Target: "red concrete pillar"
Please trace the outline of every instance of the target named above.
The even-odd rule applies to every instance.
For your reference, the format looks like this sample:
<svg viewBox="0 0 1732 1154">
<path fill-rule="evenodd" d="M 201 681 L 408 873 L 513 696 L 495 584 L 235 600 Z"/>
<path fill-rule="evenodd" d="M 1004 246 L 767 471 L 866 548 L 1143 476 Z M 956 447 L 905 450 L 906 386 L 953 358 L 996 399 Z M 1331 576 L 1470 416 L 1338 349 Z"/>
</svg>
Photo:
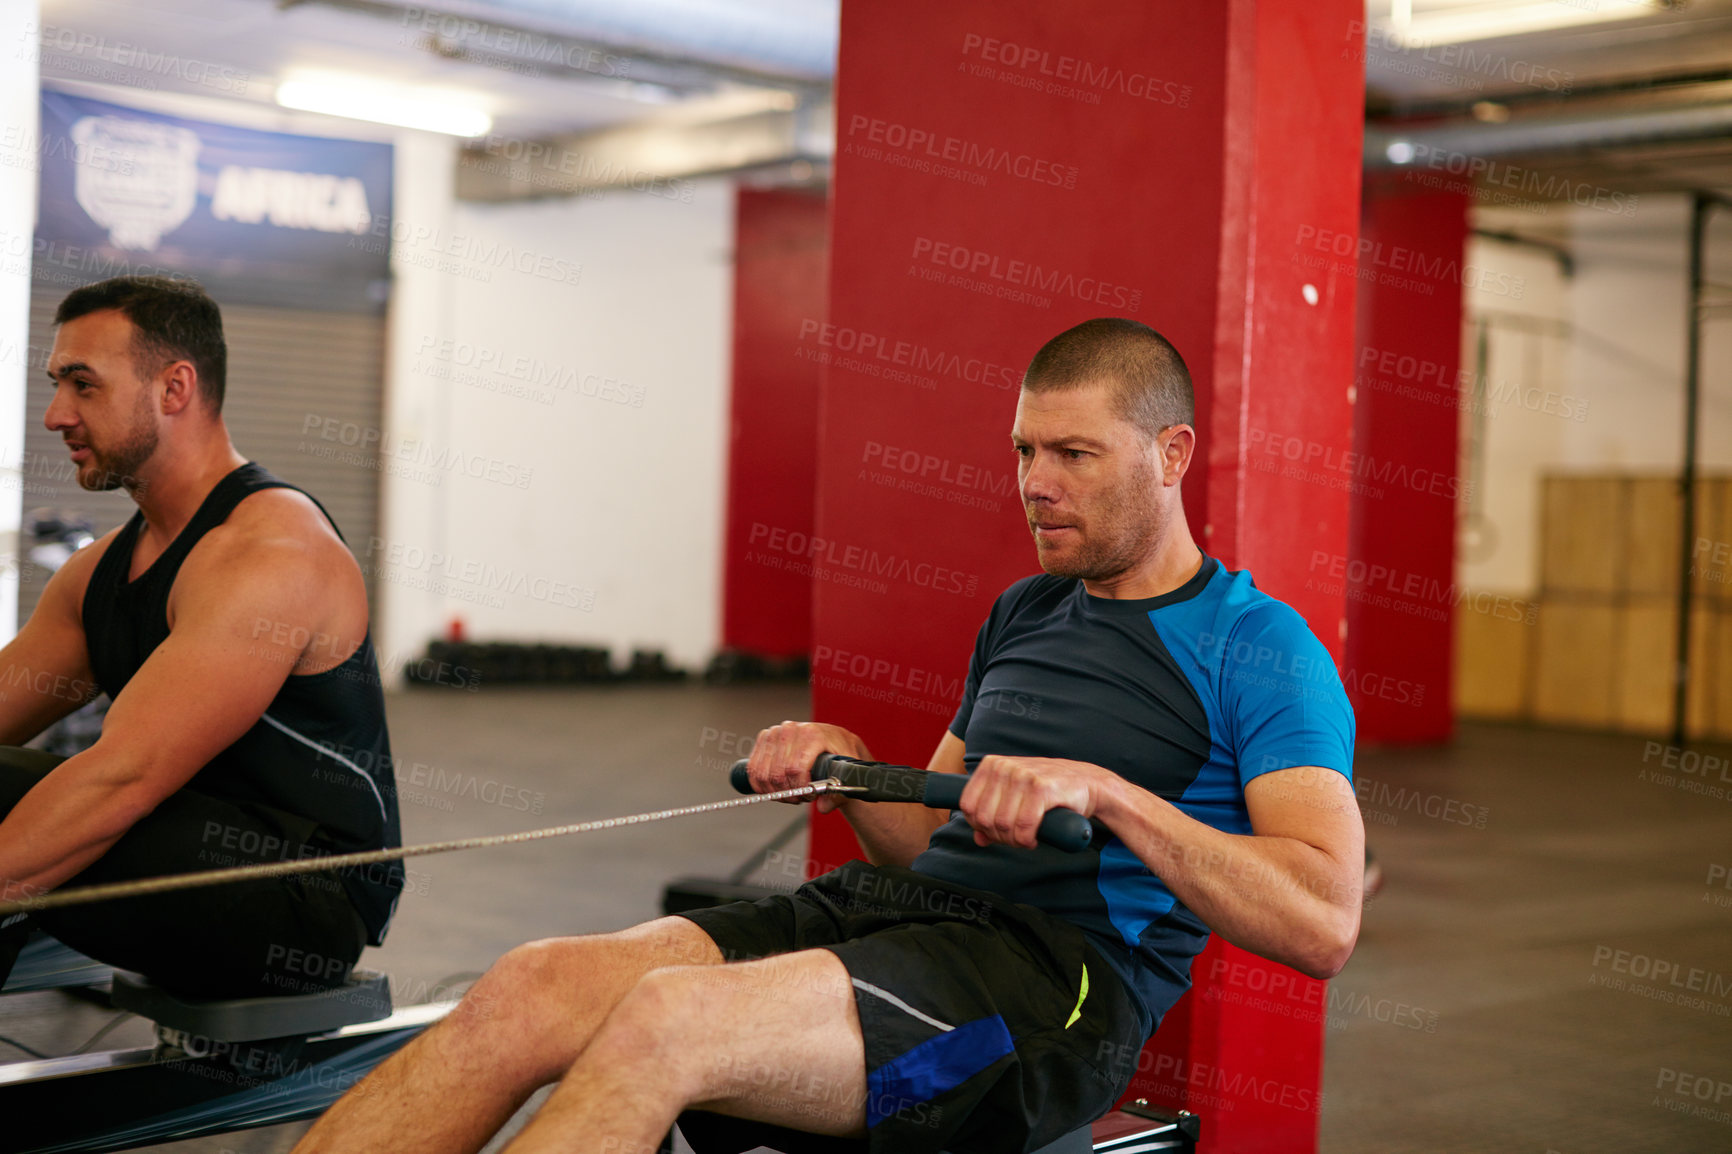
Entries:
<svg viewBox="0 0 1732 1154">
<path fill-rule="evenodd" d="M 795 534 L 808 539 L 813 526 L 820 365 L 814 360 L 788 356 L 803 330 L 821 324 L 825 312 L 828 211 L 825 197 L 791 190 L 740 189 L 737 201 L 729 447 L 723 583 L 722 644 L 726 648 L 774 658 L 807 655 L 811 639 L 811 582 L 798 568 L 779 566 L 780 557 L 759 547 Z"/>
<path fill-rule="evenodd" d="M 788 562 L 812 564 L 815 715 L 862 733 L 878 757 L 925 764 L 952 713 L 976 630 L 998 590 L 1038 568 L 1017 498 L 1009 433 L 1022 368 L 1045 339 L 1089 317 L 1120 314 L 1153 324 L 1185 355 L 1197 383 L 1202 457 L 1185 482 L 1187 514 L 1205 549 L 1296 607 L 1339 656 L 1345 593 L 1306 584 L 1313 550 L 1346 553 L 1362 80 L 1354 0 L 1094 1 L 1068 5 L 1005 5 L 995 0 L 884 0 L 843 5 L 828 321 L 795 351 L 824 361 L 816 532 Z M 1161 1031 L 1137 1085 L 1158 1101 L 1205 1113 L 1208 1151 L 1308 1151 L 1315 1145 L 1323 1024 L 1257 1009 L 1248 991 L 1301 980 L 1287 969 L 1224 948 L 1225 969 L 1200 958 L 1197 988 Z M 858 852 L 839 819 L 814 823 L 813 868 L 827 868 Z M 1208 981 L 1236 997 L 1201 998 Z M 1345 237 L 1345 264 L 1328 251 Z"/>
<path fill-rule="evenodd" d="M 1345 560 L 1313 554 L 1317 577 L 1347 588 L 1349 626 L 1344 677 L 1358 719 L 1360 743 L 1444 741 L 1452 731 L 1452 622 L 1458 591 L 1453 580 L 1459 491 L 1458 440 L 1460 406 L 1474 400 L 1459 384 L 1464 281 L 1473 274 L 1466 264 L 1467 189 L 1426 187 L 1402 174 L 1367 183 L 1363 202 L 1354 445 L 1365 483 L 1354 490 L 1350 549 Z"/>
</svg>

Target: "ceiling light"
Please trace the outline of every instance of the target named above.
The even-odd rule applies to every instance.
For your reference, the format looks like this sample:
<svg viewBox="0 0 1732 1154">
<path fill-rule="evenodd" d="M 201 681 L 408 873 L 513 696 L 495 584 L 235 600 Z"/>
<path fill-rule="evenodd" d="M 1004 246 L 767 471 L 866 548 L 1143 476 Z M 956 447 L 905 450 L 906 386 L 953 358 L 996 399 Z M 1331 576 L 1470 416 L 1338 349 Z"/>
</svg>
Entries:
<svg viewBox="0 0 1732 1154">
<path fill-rule="evenodd" d="M 1412 161 L 1415 155 L 1415 148 L 1411 143 L 1403 140 L 1397 140 L 1389 143 L 1385 148 L 1386 155 L 1391 162 L 1398 165 L 1406 164 Z"/>
<path fill-rule="evenodd" d="M 338 78 L 284 80 L 276 90 L 276 102 L 284 107 L 463 137 L 475 137 L 487 133 L 493 124 L 490 114 L 442 93 L 429 94 L 402 87 Z"/>
<path fill-rule="evenodd" d="M 1400 42 L 1416 46 L 1447 44 L 1566 29 L 1651 16 L 1669 9 L 1665 0 L 1597 0 L 1591 5 L 1549 0 L 1491 4 L 1481 3 L 1450 8 L 1435 6 L 1429 10 L 1406 15 L 1404 0 L 1392 0 L 1390 25 Z"/>
</svg>

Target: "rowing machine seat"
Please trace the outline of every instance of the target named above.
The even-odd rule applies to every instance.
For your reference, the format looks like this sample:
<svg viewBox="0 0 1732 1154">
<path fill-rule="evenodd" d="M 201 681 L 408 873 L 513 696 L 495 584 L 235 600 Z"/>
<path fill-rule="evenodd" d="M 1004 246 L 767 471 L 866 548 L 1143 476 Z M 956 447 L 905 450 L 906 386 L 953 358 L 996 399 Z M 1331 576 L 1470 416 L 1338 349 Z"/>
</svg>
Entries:
<svg viewBox="0 0 1732 1154">
<path fill-rule="evenodd" d="M 388 980 L 385 974 L 355 969 L 343 985 L 326 990 L 285 995 L 225 1000 L 199 1000 L 170 993 L 138 974 L 116 970 L 112 988 L 112 1004 L 155 1021 L 161 1027 L 213 1041 L 234 1042 L 320 1034 L 346 1026 L 387 1018 L 393 1012 Z"/>
</svg>

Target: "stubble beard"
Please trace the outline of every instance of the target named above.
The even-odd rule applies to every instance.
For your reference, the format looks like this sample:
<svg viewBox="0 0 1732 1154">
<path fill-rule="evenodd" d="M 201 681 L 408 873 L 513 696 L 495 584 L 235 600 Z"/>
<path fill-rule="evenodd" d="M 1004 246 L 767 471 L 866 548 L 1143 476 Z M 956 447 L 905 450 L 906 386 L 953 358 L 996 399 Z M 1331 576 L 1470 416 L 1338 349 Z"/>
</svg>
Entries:
<svg viewBox="0 0 1732 1154">
<path fill-rule="evenodd" d="M 85 491 L 106 492 L 125 486 L 129 488 L 136 487 L 141 470 L 154 454 L 158 446 L 158 433 L 151 419 L 151 399 L 146 391 L 135 411 L 135 420 L 124 440 L 112 448 L 99 452 L 91 445 L 91 458 L 79 472 L 76 480 Z"/>
<path fill-rule="evenodd" d="M 1089 515 L 1080 543 L 1068 556 L 1056 556 L 1050 547 L 1043 547 L 1036 533 L 1037 556 L 1044 571 L 1056 577 L 1098 582 L 1110 580 L 1136 567 L 1154 551 L 1165 532 L 1167 518 L 1160 505 L 1150 479 L 1153 469 L 1141 462 L 1125 484 L 1103 496 L 1099 508 Z M 1027 510 L 1033 532 L 1033 509 Z"/>
</svg>

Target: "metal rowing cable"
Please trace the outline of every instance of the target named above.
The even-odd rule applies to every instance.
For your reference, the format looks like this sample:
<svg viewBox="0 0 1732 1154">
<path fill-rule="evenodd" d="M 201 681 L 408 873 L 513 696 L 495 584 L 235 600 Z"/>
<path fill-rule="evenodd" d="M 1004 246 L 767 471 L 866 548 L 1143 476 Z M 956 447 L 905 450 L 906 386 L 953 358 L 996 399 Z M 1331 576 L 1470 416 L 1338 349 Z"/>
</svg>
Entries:
<svg viewBox="0 0 1732 1154">
<path fill-rule="evenodd" d="M 824 794 L 865 792 L 863 787 L 845 785 L 834 777 L 800 787 L 719 801 L 507 834 L 471 837 L 413 845 L 200 871 L 77 887 L 14 900 L 0 901 L 0 916 L 240 881 L 333 870 L 443 852 L 499 846 L 612 829 L 779 800 L 813 798 Z"/>
</svg>

